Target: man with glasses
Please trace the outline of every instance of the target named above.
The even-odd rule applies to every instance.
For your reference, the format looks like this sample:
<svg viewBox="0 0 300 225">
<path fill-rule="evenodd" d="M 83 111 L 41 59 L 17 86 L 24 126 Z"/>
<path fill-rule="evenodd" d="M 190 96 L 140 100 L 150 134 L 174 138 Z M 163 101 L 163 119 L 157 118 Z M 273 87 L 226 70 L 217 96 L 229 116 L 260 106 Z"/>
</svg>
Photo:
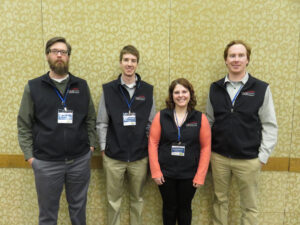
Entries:
<svg viewBox="0 0 300 225">
<path fill-rule="evenodd" d="M 213 217 L 213 225 L 228 225 L 228 197 L 231 178 L 234 175 L 237 179 L 240 196 L 240 206 L 242 214 L 240 225 L 258 225 L 258 188 L 259 174 L 262 164 L 266 164 L 271 153 L 275 146 L 277 139 L 277 124 L 273 102 L 269 84 L 254 77 L 249 74 L 246 69 L 250 61 L 251 49 L 246 43 L 240 40 L 234 40 L 227 45 L 224 51 L 224 58 L 228 71 L 228 75 L 218 81 L 212 83 L 210 89 L 209 97 L 207 103 L 207 116 L 209 121 L 212 126 L 212 147 L 211 162 L 214 190 Z"/>
<path fill-rule="evenodd" d="M 103 93 L 100 101 L 97 122 L 97 131 L 99 135 L 101 151 L 102 149 L 107 182 L 108 216 L 108 225 L 120 225 L 120 209 L 122 198 L 124 191 L 124 178 L 128 178 L 130 198 L 130 225 L 139 225 L 143 224 L 141 218 L 143 206 L 143 191 L 146 179 L 148 164 L 148 153 L 147 149 L 148 143 L 147 132 L 149 131 L 150 125 L 155 115 L 155 107 L 153 99 L 153 87 L 147 83 L 141 80 L 140 75 L 136 71 L 139 61 L 139 52 L 134 46 L 128 45 L 123 48 L 120 53 L 120 67 L 122 72 L 117 79 L 108 83 L 103 85 Z"/>
<path fill-rule="evenodd" d="M 69 213 L 72 225 L 86 225 L 86 210 L 87 194 L 90 177 L 90 160 L 97 139 L 95 126 L 96 118 L 93 102 L 90 93 L 89 88 L 86 81 L 71 74 L 68 69 L 71 52 L 71 47 L 64 37 L 54 37 L 47 42 L 45 50 L 46 58 L 50 67 L 50 71 L 39 77 L 31 80 L 26 84 L 22 99 L 17 121 L 18 127 L 18 137 L 20 146 L 26 159 L 32 167 L 34 172 L 39 208 L 39 225 L 52 225 L 57 224 L 57 218 L 59 206 L 59 202 L 63 187 L 65 185 L 66 198 L 69 206 Z"/>
</svg>

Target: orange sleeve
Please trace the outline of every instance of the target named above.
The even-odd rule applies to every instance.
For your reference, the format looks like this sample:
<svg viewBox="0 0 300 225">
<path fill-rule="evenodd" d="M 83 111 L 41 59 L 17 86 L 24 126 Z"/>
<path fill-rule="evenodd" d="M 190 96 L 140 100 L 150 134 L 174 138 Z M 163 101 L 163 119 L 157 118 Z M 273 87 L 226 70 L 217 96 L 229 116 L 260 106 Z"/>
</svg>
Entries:
<svg viewBox="0 0 300 225">
<path fill-rule="evenodd" d="M 209 164 L 210 160 L 211 150 L 211 130 L 207 117 L 202 112 L 202 116 L 201 125 L 199 139 L 201 147 L 200 152 L 200 158 L 197 171 L 193 181 L 195 183 L 203 185 L 204 183 Z"/>
<path fill-rule="evenodd" d="M 163 175 L 161 171 L 158 159 L 158 148 L 160 140 L 161 134 L 160 116 L 160 112 L 158 112 L 155 116 L 153 120 L 150 128 L 150 132 L 149 136 L 148 145 L 149 161 L 152 178 L 159 178 L 163 176 Z"/>
</svg>

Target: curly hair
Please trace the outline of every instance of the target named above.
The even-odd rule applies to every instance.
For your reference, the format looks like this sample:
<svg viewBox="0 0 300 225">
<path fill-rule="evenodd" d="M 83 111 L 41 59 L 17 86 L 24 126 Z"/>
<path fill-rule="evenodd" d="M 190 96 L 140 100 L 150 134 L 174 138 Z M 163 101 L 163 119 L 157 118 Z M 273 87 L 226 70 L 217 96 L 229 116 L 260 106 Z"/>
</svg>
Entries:
<svg viewBox="0 0 300 225">
<path fill-rule="evenodd" d="M 190 100 L 188 104 L 187 108 L 189 112 L 193 110 L 195 107 L 197 103 L 196 97 L 194 93 L 194 90 L 192 85 L 187 79 L 183 78 L 180 78 L 173 81 L 172 82 L 169 87 L 169 94 L 166 100 L 166 106 L 167 108 L 172 110 L 175 108 L 175 104 L 173 98 L 173 92 L 177 84 L 179 84 L 183 86 L 189 90 L 190 94 Z"/>
</svg>

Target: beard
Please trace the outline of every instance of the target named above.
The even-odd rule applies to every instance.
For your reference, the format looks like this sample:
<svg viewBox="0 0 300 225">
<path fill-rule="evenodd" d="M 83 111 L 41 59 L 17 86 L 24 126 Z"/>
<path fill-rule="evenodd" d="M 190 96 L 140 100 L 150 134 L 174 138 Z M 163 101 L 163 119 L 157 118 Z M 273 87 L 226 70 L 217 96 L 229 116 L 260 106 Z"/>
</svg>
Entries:
<svg viewBox="0 0 300 225">
<path fill-rule="evenodd" d="M 48 63 L 51 70 L 58 75 L 64 75 L 68 73 L 69 65 L 69 61 L 64 62 L 63 60 L 59 60 L 53 61 L 50 59 L 48 59 Z"/>
</svg>

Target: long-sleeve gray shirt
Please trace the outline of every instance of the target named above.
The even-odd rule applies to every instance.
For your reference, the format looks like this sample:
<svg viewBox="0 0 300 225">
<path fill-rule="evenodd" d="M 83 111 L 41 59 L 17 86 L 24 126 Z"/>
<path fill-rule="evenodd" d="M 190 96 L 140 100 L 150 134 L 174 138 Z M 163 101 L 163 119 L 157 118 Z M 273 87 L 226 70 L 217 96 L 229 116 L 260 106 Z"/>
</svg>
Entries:
<svg viewBox="0 0 300 225">
<path fill-rule="evenodd" d="M 268 86 L 266 90 L 263 103 L 258 112 L 259 117 L 262 125 L 262 137 L 261 144 L 259 148 L 259 156 L 258 154 L 259 160 L 263 163 L 267 163 L 269 157 L 271 153 L 274 149 L 277 141 L 278 126 L 277 125 L 276 116 L 270 87 Z M 238 92 L 243 84 L 244 86 L 250 77 L 247 72 L 242 80 L 237 82 L 230 81 L 228 78 L 228 75 L 225 77 L 226 89 L 232 101 L 234 97 Z M 210 99 L 208 94 L 208 98 L 206 108 L 206 114 L 210 124 L 212 126 L 215 120 L 214 113 Z"/>
<path fill-rule="evenodd" d="M 100 144 L 100 148 L 102 151 L 105 150 L 106 144 L 107 128 L 108 130 L 109 118 L 106 108 L 105 103 L 104 93 L 103 93 L 100 100 L 99 104 L 98 111 L 96 126 L 99 140 Z M 149 117 L 148 122 L 148 124 L 145 131 L 149 131 L 150 127 L 151 124 L 156 112 L 155 111 L 155 106 L 154 97 L 153 99 L 153 103 Z M 131 99 L 135 91 L 136 86 L 136 82 L 130 85 L 126 85 L 123 81 L 121 78 L 121 83 L 126 89 L 129 93 Z"/>
<path fill-rule="evenodd" d="M 34 121 L 34 105 L 33 101 L 31 97 L 29 85 L 27 83 L 25 86 L 23 95 L 17 119 L 18 134 L 18 138 L 21 149 L 23 152 L 26 160 L 33 157 L 33 143 L 32 128 Z M 90 98 L 88 109 L 88 114 L 86 120 L 87 127 L 89 140 L 90 142 L 90 146 L 97 146 L 97 137 L 95 129 L 96 115 L 93 102 L 91 96 Z M 64 81 L 58 82 L 54 80 L 55 85 L 61 93 L 64 93 L 69 79 L 65 79 Z"/>
</svg>

